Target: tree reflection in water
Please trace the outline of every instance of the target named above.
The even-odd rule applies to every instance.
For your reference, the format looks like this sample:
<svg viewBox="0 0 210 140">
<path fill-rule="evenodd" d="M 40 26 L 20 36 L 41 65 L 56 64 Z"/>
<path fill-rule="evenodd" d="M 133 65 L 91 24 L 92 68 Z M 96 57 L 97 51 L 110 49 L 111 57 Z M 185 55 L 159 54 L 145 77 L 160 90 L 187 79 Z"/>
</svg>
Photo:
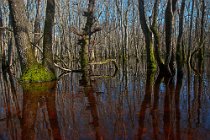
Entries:
<svg viewBox="0 0 210 140">
<path fill-rule="evenodd" d="M 84 87 L 83 88 L 83 91 L 85 95 L 85 97 L 87 97 L 88 102 L 86 108 L 88 110 L 90 110 L 92 118 L 92 121 L 88 123 L 93 126 L 95 133 L 95 139 L 98 140 L 102 140 L 104 139 L 102 134 L 103 134 L 100 130 L 99 119 L 97 107 L 95 94 L 94 94 L 95 92 L 93 88 L 92 82 L 88 73 L 88 71 L 84 70 L 86 71 L 83 71 L 82 75 L 82 79 L 80 81 L 80 86 Z"/>
<path fill-rule="evenodd" d="M 210 87 L 209 78 L 210 72 L 208 67 L 202 65 L 201 75 L 195 75 L 191 70 L 184 69 L 178 72 L 175 78 L 171 79 L 167 79 L 156 73 L 150 73 L 145 71 L 143 63 L 134 64 L 129 62 L 130 65 L 125 65 L 115 77 L 109 78 L 105 78 L 101 77 L 97 78 L 90 77 L 88 72 L 80 73 L 71 73 L 61 78 L 58 82 L 30 85 L 23 87 L 20 86 L 11 73 L 7 72 L 0 72 L 0 88 L 0 139 L 6 140 L 23 139 L 60 139 L 71 140 L 86 139 L 90 140 L 95 139 L 102 139 L 106 140 L 119 139 L 125 139 L 160 140 L 164 139 L 185 140 L 206 140 L 210 139 Z M 97 75 L 108 75 L 112 69 L 107 66 L 95 66 L 94 70 Z M 33 91 L 28 87 L 34 87 Z"/>
<path fill-rule="evenodd" d="M 47 139 L 51 138 L 57 140 L 61 139 L 61 136 L 59 128 L 57 116 L 55 99 L 56 91 L 56 82 L 47 82 L 45 83 L 24 84 L 23 85 L 23 104 L 22 119 L 21 124 L 22 122 L 22 139 L 24 140 L 43 139 Z"/>
</svg>

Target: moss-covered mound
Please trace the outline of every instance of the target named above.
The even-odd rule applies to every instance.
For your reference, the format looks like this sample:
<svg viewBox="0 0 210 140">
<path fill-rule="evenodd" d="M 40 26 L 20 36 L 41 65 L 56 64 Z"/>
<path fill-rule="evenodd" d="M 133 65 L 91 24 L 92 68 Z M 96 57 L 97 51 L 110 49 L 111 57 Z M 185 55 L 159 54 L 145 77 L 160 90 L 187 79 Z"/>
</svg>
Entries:
<svg viewBox="0 0 210 140">
<path fill-rule="evenodd" d="M 31 66 L 23 73 L 23 75 L 21 77 L 21 82 L 32 83 L 37 82 L 41 82 L 52 81 L 56 79 L 56 78 L 55 74 L 50 71 L 46 68 L 40 64 L 36 64 Z"/>
</svg>

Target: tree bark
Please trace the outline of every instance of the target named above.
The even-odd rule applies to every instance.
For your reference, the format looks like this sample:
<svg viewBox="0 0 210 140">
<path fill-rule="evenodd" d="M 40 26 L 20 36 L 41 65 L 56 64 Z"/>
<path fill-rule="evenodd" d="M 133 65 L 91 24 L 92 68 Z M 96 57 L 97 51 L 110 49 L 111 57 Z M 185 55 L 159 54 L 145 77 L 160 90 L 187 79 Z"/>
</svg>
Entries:
<svg viewBox="0 0 210 140">
<path fill-rule="evenodd" d="M 182 0 L 180 13 L 179 18 L 179 34 L 177 40 L 176 56 L 177 65 L 177 69 L 178 71 L 182 71 L 183 62 L 184 60 L 181 48 L 182 43 L 183 29 L 183 22 L 184 16 L 185 4 L 185 0 Z"/>
<path fill-rule="evenodd" d="M 54 20 L 55 12 L 55 0 L 47 0 L 46 16 L 45 21 L 44 33 L 43 44 L 43 63 L 45 67 L 46 67 L 55 74 L 55 69 L 53 61 L 52 43 L 52 36 Z"/>
<path fill-rule="evenodd" d="M 190 27 L 189 31 L 190 29 L 189 34 L 188 48 L 188 55 L 187 60 L 189 63 L 190 51 L 192 47 L 192 34 L 193 20 L 194 6 L 194 1 L 196 0 L 192 0 L 191 11 L 191 16 L 190 23 Z"/>
<path fill-rule="evenodd" d="M 176 4 L 177 0 L 168 0 L 166 9 L 165 14 L 165 37 L 166 53 L 165 64 L 168 70 L 170 71 L 171 75 L 174 75 L 175 73 L 175 49 L 173 43 L 173 39 L 172 39 L 174 27 L 174 14 L 176 10 Z"/>
<path fill-rule="evenodd" d="M 32 46 L 30 41 L 29 32 L 29 23 L 26 17 L 26 13 L 23 0 L 13 1 L 15 0 L 8 0 L 11 16 L 13 27 L 14 34 L 16 46 L 17 48 L 22 72 L 21 81 L 26 82 L 38 82 L 51 81 L 55 79 L 56 79 L 55 73 L 47 68 L 42 65 L 38 63 L 33 52 Z M 45 59 L 50 60 L 50 61 L 47 61 L 50 68 L 55 63 L 50 64 L 49 62 L 53 59 L 47 59 L 53 57 L 48 55 L 51 54 L 50 48 L 53 46 L 47 46 L 44 51 L 47 55 L 48 53 L 47 58 L 45 54 Z M 51 40 L 47 40 L 48 38 L 46 40 L 47 44 Z M 49 27 L 50 29 L 53 27 Z M 44 32 L 48 32 L 48 29 L 47 31 Z"/>
<path fill-rule="evenodd" d="M 200 28 L 201 32 L 200 30 L 201 33 L 199 46 L 200 45 L 203 43 L 203 46 L 200 47 L 202 47 L 200 51 L 199 52 L 199 58 L 200 64 L 203 59 L 204 55 L 205 43 L 202 42 L 204 42 L 204 30 L 205 26 L 204 28 L 205 24 L 204 26 L 205 22 L 204 19 L 205 21 L 205 11 L 206 7 L 205 4 L 205 0 L 201 0 L 201 13 L 202 11 L 201 15 L 202 13 L 201 18 L 201 27 Z"/>
<path fill-rule="evenodd" d="M 147 58 L 147 69 L 149 70 L 153 70 L 157 67 L 156 66 L 154 55 L 153 48 L 152 37 L 152 33 L 147 24 L 145 14 L 144 4 L 144 0 L 138 0 L 139 4 L 139 9 L 138 7 L 139 11 L 140 21 L 141 27 L 143 31 L 145 39 L 146 44 Z"/>
<path fill-rule="evenodd" d="M 8 0 L 10 12 L 11 12 L 11 16 L 13 27 L 15 40 L 18 53 L 22 72 L 24 72 L 25 71 L 27 67 L 31 66 L 33 64 L 37 63 L 34 55 L 32 49 L 29 36 L 29 22 L 27 21 L 25 9 L 23 0 L 13 1 L 15 0 Z"/>
<path fill-rule="evenodd" d="M 36 54 L 36 47 L 34 46 L 39 46 L 40 42 L 40 34 L 41 30 L 40 25 L 40 0 L 37 1 L 36 10 L 36 15 L 34 25 L 34 39 L 33 43 L 34 43 L 33 52 L 35 55 L 36 56 L 35 52 Z"/>
<path fill-rule="evenodd" d="M 161 0 L 155 0 L 154 6 L 153 9 L 153 19 L 152 23 L 151 30 L 154 36 L 154 44 L 155 52 L 155 56 L 158 66 L 161 72 L 162 71 L 163 73 L 164 69 L 164 65 L 163 61 L 161 57 L 160 48 L 161 44 L 160 46 L 160 36 L 158 32 L 158 27 L 157 23 L 158 19 L 157 20 L 158 14 L 158 9 L 160 1 Z"/>
</svg>

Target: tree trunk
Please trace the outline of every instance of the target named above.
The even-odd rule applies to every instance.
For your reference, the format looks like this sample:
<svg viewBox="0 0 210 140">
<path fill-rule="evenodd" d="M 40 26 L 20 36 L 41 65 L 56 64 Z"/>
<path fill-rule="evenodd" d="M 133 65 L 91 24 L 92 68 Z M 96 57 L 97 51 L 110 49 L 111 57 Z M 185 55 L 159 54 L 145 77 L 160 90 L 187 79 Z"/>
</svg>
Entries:
<svg viewBox="0 0 210 140">
<path fill-rule="evenodd" d="M 0 29 L 0 57 L 1 57 L 3 49 L 3 29 Z M 0 27 L 3 27 L 3 19 L 2 16 L 3 18 L 2 12 L 2 8 L 0 5 Z"/>
<path fill-rule="evenodd" d="M 46 16 L 45 21 L 44 33 L 43 44 L 43 63 L 45 67 L 46 67 L 55 74 L 55 69 L 53 60 L 52 43 L 52 36 L 54 20 L 55 10 L 55 0 L 47 0 Z"/>
<path fill-rule="evenodd" d="M 14 35 L 17 49 L 21 66 L 22 73 L 23 72 L 25 71 L 27 67 L 29 67 L 34 64 L 37 63 L 34 55 L 32 49 L 29 36 L 29 22 L 27 21 L 25 9 L 23 0 L 13 1 L 15 0 L 8 0 L 9 4 L 9 8 L 11 13 L 11 17 L 13 25 Z"/>
<path fill-rule="evenodd" d="M 172 40 L 173 35 L 174 25 L 174 15 L 176 8 L 176 4 L 177 0 L 168 0 L 166 9 L 165 14 L 165 37 L 166 53 L 165 64 L 167 68 L 171 73 L 171 75 L 174 75 L 175 73 L 175 67 L 174 63 L 175 59 L 175 49 L 173 43 L 173 38 Z"/>
<path fill-rule="evenodd" d="M 196 0 L 192 0 L 191 11 L 191 16 L 190 23 L 190 27 L 189 31 L 190 29 L 189 33 L 189 37 L 187 38 L 189 38 L 188 45 L 188 53 L 187 56 L 188 54 L 187 61 L 189 64 L 190 55 L 190 51 L 192 47 L 192 34 L 193 20 L 194 6 L 194 1 Z"/>
<path fill-rule="evenodd" d="M 177 40 L 176 57 L 177 65 L 177 69 L 178 71 L 182 71 L 183 63 L 184 60 L 181 48 L 182 44 L 183 28 L 183 20 L 184 16 L 185 4 L 185 0 L 182 0 L 181 7 L 181 9 L 179 17 L 179 34 Z"/>
<path fill-rule="evenodd" d="M 144 4 L 144 0 L 138 0 L 139 4 L 139 11 L 140 21 L 141 27 L 143 31 L 145 39 L 146 44 L 147 58 L 147 69 L 150 70 L 154 70 L 156 69 L 156 65 L 154 55 L 153 46 L 152 37 L 152 33 L 147 24 L 145 14 Z"/>
<path fill-rule="evenodd" d="M 154 44 L 155 52 L 155 56 L 158 66 L 160 70 L 160 72 L 164 72 L 164 73 L 166 72 L 165 67 L 163 61 L 161 57 L 160 48 L 161 44 L 160 46 L 160 36 L 158 32 L 158 27 L 157 23 L 158 19 L 157 20 L 158 14 L 158 9 L 160 1 L 161 0 L 155 0 L 154 6 L 153 9 L 153 19 L 152 23 L 151 30 L 154 36 Z"/>
<path fill-rule="evenodd" d="M 202 42 L 204 42 L 204 31 L 205 25 L 204 24 L 205 20 L 204 22 L 205 18 L 205 7 L 206 9 L 205 4 L 205 0 L 201 0 L 201 13 L 202 11 L 201 15 L 202 13 L 201 18 L 201 27 L 200 28 L 201 32 L 200 30 L 201 33 L 199 46 L 200 45 L 203 43 L 203 46 L 201 46 L 201 48 L 199 52 L 199 58 L 200 64 L 203 59 L 204 55 L 205 43 Z"/>
<path fill-rule="evenodd" d="M 51 81 L 55 79 L 56 79 L 55 73 L 49 70 L 45 67 L 37 62 L 35 56 L 33 52 L 32 47 L 29 36 L 29 22 L 27 21 L 25 9 L 23 0 L 13 1 L 15 0 L 8 0 L 9 4 L 10 14 L 11 12 L 11 17 L 13 25 L 13 29 L 14 33 L 16 46 L 18 51 L 19 58 L 21 66 L 21 69 L 23 73 L 20 79 L 24 82 L 38 82 Z M 53 64 L 48 64 L 51 65 Z"/>
<path fill-rule="evenodd" d="M 91 46 L 90 47 L 91 38 L 92 34 L 93 34 L 101 30 L 101 28 L 99 27 L 93 27 L 93 26 L 95 22 L 95 18 L 94 14 L 95 8 L 95 0 L 89 0 L 87 11 L 85 11 L 83 15 L 87 18 L 86 25 L 85 23 L 85 28 L 83 28 L 83 33 L 77 33 L 80 37 L 79 42 L 78 40 L 78 45 L 82 46 L 81 47 L 80 54 L 80 60 L 81 68 L 82 70 L 86 70 L 88 69 L 89 59 L 89 50 Z"/>
<path fill-rule="evenodd" d="M 34 46 L 39 46 L 40 42 L 40 34 L 41 30 L 40 25 L 40 1 L 37 1 L 36 10 L 36 15 L 34 25 L 34 39 L 33 44 L 34 42 L 33 51 L 33 52 L 35 55 L 36 57 L 36 47 Z"/>
</svg>

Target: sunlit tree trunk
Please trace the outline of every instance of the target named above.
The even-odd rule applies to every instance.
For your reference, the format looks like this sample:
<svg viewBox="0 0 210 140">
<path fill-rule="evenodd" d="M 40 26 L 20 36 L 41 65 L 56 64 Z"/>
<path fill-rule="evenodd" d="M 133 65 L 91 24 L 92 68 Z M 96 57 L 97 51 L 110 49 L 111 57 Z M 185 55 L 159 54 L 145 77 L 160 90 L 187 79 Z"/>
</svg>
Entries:
<svg viewBox="0 0 210 140">
<path fill-rule="evenodd" d="M 156 69 L 156 65 L 155 60 L 153 48 L 152 35 L 152 33 L 147 24 L 145 15 L 144 0 L 138 0 L 139 4 L 139 11 L 140 21 L 141 27 L 143 31 L 145 39 L 146 44 L 147 60 L 147 68 L 148 70 L 152 70 Z"/>
</svg>

